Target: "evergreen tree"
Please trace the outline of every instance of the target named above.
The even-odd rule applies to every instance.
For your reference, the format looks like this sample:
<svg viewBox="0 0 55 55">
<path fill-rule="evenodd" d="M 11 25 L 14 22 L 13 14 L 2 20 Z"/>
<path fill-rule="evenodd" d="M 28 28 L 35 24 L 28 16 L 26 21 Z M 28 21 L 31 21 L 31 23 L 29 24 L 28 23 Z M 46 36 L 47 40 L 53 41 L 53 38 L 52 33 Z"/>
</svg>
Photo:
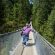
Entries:
<svg viewBox="0 0 55 55">
<path fill-rule="evenodd" d="M 55 13 L 53 12 L 55 4 L 54 0 L 36 0 L 38 1 L 34 0 L 33 1 L 33 10 L 32 8 L 33 12 L 32 11 L 33 15 L 33 25 L 36 30 L 42 35 L 49 41 L 53 44 L 54 44 L 55 47 L 54 41 L 55 43 L 54 35 L 55 35 L 53 30 L 55 30 L 54 26 L 55 24 L 54 25 L 55 21 L 52 20 L 55 20 L 55 18 L 53 19 Z M 50 20 L 51 18 L 51 22 Z"/>
</svg>

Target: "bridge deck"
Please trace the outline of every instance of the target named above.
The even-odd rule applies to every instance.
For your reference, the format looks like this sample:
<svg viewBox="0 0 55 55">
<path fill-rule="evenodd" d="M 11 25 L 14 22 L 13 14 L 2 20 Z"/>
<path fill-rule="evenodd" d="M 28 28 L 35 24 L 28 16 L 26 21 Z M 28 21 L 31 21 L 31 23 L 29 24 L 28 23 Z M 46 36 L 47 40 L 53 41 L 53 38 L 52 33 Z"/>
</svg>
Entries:
<svg viewBox="0 0 55 55">
<path fill-rule="evenodd" d="M 20 46 L 18 47 L 17 48 L 14 53 L 15 54 L 10 54 L 13 55 L 38 55 L 36 49 L 35 43 L 34 39 L 33 34 L 34 33 L 30 32 L 28 44 L 27 46 L 23 46 L 20 42 Z M 20 49 L 20 50 L 19 51 L 19 49 Z"/>
<path fill-rule="evenodd" d="M 35 42 L 33 37 L 33 33 L 31 31 L 30 33 L 30 37 L 28 43 L 27 47 L 26 45 L 25 47 L 22 55 L 37 55 L 36 49 L 35 46 Z"/>
</svg>

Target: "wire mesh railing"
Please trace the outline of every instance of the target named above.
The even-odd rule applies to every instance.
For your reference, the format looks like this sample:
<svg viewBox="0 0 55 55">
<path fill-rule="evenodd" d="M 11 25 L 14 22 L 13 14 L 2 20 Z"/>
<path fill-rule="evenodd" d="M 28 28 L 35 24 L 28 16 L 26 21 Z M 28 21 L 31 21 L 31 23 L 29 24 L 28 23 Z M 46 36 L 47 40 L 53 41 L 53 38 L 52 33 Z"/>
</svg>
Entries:
<svg viewBox="0 0 55 55">
<path fill-rule="evenodd" d="M 10 55 L 10 53 L 9 52 L 14 50 L 14 49 L 18 43 L 19 43 L 21 39 L 20 32 L 15 32 L 13 33 L 9 33 L 0 35 L 0 55 Z"/>
<path fill-rule="evenodd" d="M 41 55 L 55 55 L 55 47 L 51 44 L 44 38 L 37 32 L 35 30 L 36 34 L 35 32 L 34 34 L 36 45 L 36 49 L 38 50 L 38 54 Z"/>
</svg>

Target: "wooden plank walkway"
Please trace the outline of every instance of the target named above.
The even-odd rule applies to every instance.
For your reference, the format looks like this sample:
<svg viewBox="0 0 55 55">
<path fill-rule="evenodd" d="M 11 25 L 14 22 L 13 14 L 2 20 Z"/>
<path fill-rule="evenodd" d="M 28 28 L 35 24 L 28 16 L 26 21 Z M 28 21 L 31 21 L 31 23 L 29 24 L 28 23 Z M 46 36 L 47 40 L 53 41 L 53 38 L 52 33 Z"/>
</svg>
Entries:
<svg viewBox="0 0 55 55">
<path fill-rule="evenodd" d="M 28 44 L 29 45 L 25 46 L 24 50 L 22 55 L 38 55 L 36 49 L 35 43 L 33 35 L 33 32 L 30 32 Z"/>
<path fill-rule="evenodd" d="M 21 43 L 16 47 L 15 51 L 14 51 L 9 55 L 38 55 L 36 48 L 35 42 L 34 39 L 33 32 L 30 32 L 29 37 L 28 45 L 26 46 L 22 45 L 22 43 Z"/>
</svg>

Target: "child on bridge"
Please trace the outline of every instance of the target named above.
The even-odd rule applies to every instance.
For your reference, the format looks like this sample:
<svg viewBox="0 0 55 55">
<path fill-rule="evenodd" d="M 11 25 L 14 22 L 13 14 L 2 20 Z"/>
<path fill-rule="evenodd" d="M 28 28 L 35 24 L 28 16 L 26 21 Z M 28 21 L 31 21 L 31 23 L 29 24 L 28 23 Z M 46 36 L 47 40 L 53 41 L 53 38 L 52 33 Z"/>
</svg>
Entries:
<svg viewBox="0 0 55 55">
<path fill-rule="evenodd" d="M 23 42 L 21 42 L 25 45 L 27 45 L 27 41 L 29 40 L 29 35 L 30 31 L 36 32 L 35 31 L 31 29 L 31 24 L 26 24 L 26 26 L 24 26 L 22 30 L 21 35 L 23 38 Z"/>
<path fill-rule="evenodd" d="M 31 25 L 30 24 L 26 24 L 26 26 L 24 26 L 22 30 L 21 35 L 23 39 L 23 44 L 26 45 L 27 45 L 27 41 L 29 40 L 29 33 L 31 30 L 31 26 L 30 28 Z"/>
</svg>

